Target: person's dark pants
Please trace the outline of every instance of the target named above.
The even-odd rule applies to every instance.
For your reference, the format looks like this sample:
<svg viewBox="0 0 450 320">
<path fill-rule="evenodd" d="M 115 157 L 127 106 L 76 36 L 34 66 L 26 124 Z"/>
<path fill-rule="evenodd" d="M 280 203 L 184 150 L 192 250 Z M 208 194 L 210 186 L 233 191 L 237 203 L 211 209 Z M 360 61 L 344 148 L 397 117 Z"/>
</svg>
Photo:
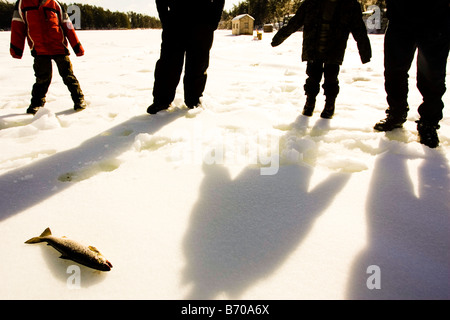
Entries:
<svg viewBox="0 0 450 320">
<path fill-rule="evenodd" d="M 449 51 L 449 35 L 438 31 L 431 31 L 423 30 L 415 32 L 411 30 L 411 26 L 397 26 L 391 23 L 386 31 L 384 48 L 385 54 L 384 62 L 385 66 L 385 88 L 387 96 L 388 108 L 387 113 L 395 117 L 404 117 L 406 120 L 406 115 L 409 109 L 408 104 L 408 74 L 417 49 L 418 53 L 417 58 L 417 86 L 423 98 L 423 103 L 419 106 L 418 110 L 421 120 L 429 123 L 436 124 L 442 119 L 444 105 L 442 98 L 446 90 L 445 80 L 447 59 Z"/>
<path fill-rule="evenodd" d="M 182 28 L 170 27 L 163 28 L 160 60 L 157 61 L 155 71 L 155 81 L 153 91 L 154 103 L 160 105 L 170 105 L 175 98 L 176 90 L 180 80 L 183 69 L 183 65 L 185 65 L 184 86 L 184 96 L 185 102 L 188 107 L 193 107 L 198 105 L 205 89 L 207 78 L 207 70 L 209 66 L 210 50 L 213 44 L 214 30 L 205 26 L 189 28 L 185 33 Z"/>
<path fill-rule="evenodd" d="M 339 92 L 339 82 L 338 78 L 340 67 L 338 64 L 329 64 L 322 61 L 308 61 L 307 66 L 306 73 L 308 77 L 305 83 L 304 88 L 306 96 L 312 98 L 316 97 L 320 90 L 320 84 L 323 74 L 324 80 L 323 87 L 325 96 L 329 99 L 335 99 Z"/>
<path fill-rule="evenodd" d="M 38 107 L 44 106 L 46 101 L 45 98 L 52 79 L 52 60 L 54 60 L 57 66 L 59 73 L 62 78 L 64 83 L 68 88 L 71 94 L 72 99 L 76 105 L 81 102 L 84 98 L 80 85 L 74 74 L 71 62 L 68 56 L 64 55 L 55 55 L 51 56 L 47 55 L 41 55 L 34 58 L 33 68 L 35 73 L 36 81 L 32 89 L 32 93 L 31 106 Z"/>
</svg>

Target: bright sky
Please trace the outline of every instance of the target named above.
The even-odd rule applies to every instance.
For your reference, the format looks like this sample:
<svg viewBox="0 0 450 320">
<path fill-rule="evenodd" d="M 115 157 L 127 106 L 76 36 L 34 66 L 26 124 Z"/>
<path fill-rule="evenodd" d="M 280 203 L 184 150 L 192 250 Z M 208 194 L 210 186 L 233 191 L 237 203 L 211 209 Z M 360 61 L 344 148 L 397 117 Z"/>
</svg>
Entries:
<svg viewBox="0 0 450 320">
<path fill-rule="evenodd" d="M 147 0 L 58 0 L 61 2 L 68 4 L 74 3 L 88 4 L 100 7 L 114 11 L 119 11 L 123 12 L 132 11 L 145 14 L 156 17 L 159 17 L 156 9 L 156 5 L 154 0 L 149 1 Z M 225 0 L 225 10 L 230 10 L 234 4 L 237 4 L 243 0 Z M 15 1 L 9 0 L 10 3 Z"/>
</svg>

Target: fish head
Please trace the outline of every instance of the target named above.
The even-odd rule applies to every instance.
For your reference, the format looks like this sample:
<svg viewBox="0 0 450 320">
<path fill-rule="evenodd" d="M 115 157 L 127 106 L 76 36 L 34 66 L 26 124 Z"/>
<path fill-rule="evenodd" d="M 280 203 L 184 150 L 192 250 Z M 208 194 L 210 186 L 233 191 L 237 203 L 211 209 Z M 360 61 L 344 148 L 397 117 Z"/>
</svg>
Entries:
<svg viewBox="0 0 450 320">
<path fill-rule="evenodd" d="M 102 271 L 110 271 L 113 266 L 112 266 L 111 262 L 110 262 L 102 255 L 98 249 L 92 246 L 89 246 L 89 248 L 93 254 L 93 259 L 94 257 L 96 264 L 95 262 L 96 267 L 95 268 Z"/>
<path fill-rule="evenodd" d="M 102 271 L 109 271 L 111 270 L 113 266 L 110 261 L 107 260 L 103 255 L 99 254 L 97 257 L 97 261 L 99 266 L 99 269 Z"/>
</svg>

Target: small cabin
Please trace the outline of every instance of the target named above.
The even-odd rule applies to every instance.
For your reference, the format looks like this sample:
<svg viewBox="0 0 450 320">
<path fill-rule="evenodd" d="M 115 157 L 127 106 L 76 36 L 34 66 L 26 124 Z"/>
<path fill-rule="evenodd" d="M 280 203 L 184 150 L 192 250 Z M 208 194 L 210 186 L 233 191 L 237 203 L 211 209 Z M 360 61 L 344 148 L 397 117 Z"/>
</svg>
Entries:
<svg viewBox="0 0 450 320">
<path fill-rule="evenodd" d="M 254 21 L 255 19 L 251 16 L 247 14 L 242 14 L 232 19 L 232 34 L 235 35 L 253 35 Z"/>
<path fill-rule="evenodd" d="M 264 33 L 272 33 L 273 31 L 273 25 L 271 24 L 264 24 L 263 29 Z"/>
</svg>

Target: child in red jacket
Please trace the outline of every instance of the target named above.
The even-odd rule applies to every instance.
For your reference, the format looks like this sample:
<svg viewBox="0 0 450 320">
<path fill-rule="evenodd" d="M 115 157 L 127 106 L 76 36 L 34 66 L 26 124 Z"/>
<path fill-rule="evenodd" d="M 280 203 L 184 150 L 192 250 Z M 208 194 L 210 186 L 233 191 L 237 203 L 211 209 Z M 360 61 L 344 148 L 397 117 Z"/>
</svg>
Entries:
<svg viewBox="0 0 450 320">
<path fill-rule="evenodd" d="M 26 38 L 31 51 L 31 53 L 34 58 L 34 64 L 33 66 L 36 78 L 36 82 L 33 86 L 31 103 L 26 113 L 35 114 L 45 103 L 45 99 L 52 77 L 52 60 L 54 60 L 58 68 L 59 73 L 70 92 L 74 102 L 74 111 L 80 111 L 86 108 L 84 97 L 78 81 L 74 74 L 71 62 L 69 58 L 69 54 L 68 41 L 78 57 L 84 55 L 84 50 L 79 41 L 68 15 L 59 3 L 54 0 L 17 0 L 11 26 L 11 41 L 10 52 L 13 58 L 22 59 Z"/>
</svg>

